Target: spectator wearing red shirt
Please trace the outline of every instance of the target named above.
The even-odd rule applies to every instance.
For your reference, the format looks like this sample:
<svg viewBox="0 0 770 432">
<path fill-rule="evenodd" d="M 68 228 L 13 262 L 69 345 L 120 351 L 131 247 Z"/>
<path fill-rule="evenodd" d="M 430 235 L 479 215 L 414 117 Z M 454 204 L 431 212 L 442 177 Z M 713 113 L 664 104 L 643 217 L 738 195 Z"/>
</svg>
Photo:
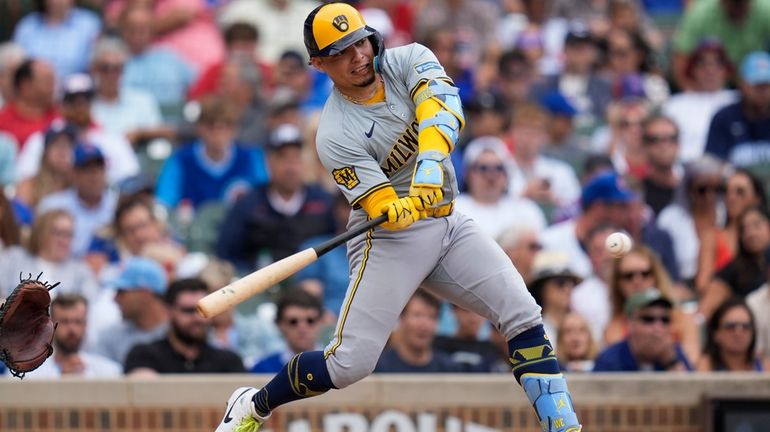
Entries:
<svg viewBox="0 0 770 432">
<path fill-rule="evenodd" d="M 13 81 L 14 97 L 0 111 L 0 130 L 12 135 L 21 149 L 29 136 L 47 128 L 58 115 L 54 105 L 55 73 L 53 67 L 47 62 L 37 59 L 28 59 L 21 63 L 14 74 Z"/>
</svg>

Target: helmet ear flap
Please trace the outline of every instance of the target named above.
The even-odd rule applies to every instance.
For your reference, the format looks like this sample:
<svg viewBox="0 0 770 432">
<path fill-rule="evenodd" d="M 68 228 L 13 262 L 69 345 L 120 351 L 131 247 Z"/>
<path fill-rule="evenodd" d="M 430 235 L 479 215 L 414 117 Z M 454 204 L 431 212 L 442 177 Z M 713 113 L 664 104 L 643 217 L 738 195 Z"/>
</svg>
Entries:
<svg viewBox="0 0 770 432">
<path fill-rule="evenodd" d="M 373 66 L 376 73 L 382 73 L 382 64 L 385 52 L 384 43 L 384 39 L 381 34 L 377 31 L 367 26 L 367 28 L 373 32 L 369 37 L 375 55 L 373 58 Z"/>
</svg>

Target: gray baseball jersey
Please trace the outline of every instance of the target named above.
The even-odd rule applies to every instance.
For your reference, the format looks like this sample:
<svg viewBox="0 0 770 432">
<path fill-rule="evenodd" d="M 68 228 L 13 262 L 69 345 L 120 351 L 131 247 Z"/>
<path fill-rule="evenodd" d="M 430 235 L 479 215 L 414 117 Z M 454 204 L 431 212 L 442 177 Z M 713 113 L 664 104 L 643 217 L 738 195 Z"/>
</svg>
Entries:
<svg viewBox="0 0 770 432">
<path fill-rule="evenodd" d="M 417 287 L 421 286 L 452 302 L 486 317 L 509 339 L 527 329 L 541 323 L 540 310 L 527 290 L 521 277 L 502 250 L 468 217 L 456 212 L 446 217 L 421 219 L 404 230 L 391 231 L 378 227 L 349 241 L 350 283 L 339 316 L 334 338 L 326 348 L 327 367 L 334 385 L 341 388 L 365 377 L 373 370 L 390 333 L 397 323 L 400 313 Z M 320 159 L 353 206 L 349 226 L 364 222 L 369 217 L 357 204 L 374 191 L 392 184 L 400 197 L 408 194 L 418 149 L 418 127 L 412 93 L 419 84 L 430 79 L 448 79 L 441 65 L 428 49 L 417 43 L 387 50 L 382 65 L 386 101 L 370 105 L 360 105 L 349 101 L 335 90 L 324 107 L 317 136 L 317 149 Z M 447 157 L 444 161 L 444 204 L 451 202 L 459 191 L 451 162 Z"/>
</svg>

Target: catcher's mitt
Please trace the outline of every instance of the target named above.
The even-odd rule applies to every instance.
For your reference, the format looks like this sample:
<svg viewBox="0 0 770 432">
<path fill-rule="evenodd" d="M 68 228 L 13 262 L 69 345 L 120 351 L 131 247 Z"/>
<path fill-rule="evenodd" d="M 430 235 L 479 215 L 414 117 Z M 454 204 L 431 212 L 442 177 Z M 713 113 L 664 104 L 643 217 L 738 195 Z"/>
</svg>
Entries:
<svg viewBox="0 0 770 432">
<path fill-rule="evenodd" d="M 49 309 L 51 301 L 49 291 L 59 284 L 50 285 L 48 282 L 40 281 L 41 272 L 34 280 L 31 274 L 24 280 L 20 274 L 20 282 L 0 308 L 0 360 L 6 364 L 12 375 L 22 378 L 25 374 L 39 367 L 53 352 L 52 342 L 56 325 L 51 321 Z"/>
</svg>

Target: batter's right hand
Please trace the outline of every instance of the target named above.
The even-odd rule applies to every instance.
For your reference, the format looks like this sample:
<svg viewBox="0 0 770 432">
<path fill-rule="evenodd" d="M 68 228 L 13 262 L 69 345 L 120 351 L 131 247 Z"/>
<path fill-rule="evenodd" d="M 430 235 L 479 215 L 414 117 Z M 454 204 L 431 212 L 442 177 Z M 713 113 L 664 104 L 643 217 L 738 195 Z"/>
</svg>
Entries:
<svg viewBox="0 0 770 432">
<path fill-rule="evenodd" d="M 406 228 L 418 220 L 427 216 L 425 210 L 418 210 L 415 201 L 416 197 L 405 197 L 394 200 L 381 208 L 381 212 L 388 215 L 388 220 L 381 225 L 387 229 L 393 231 Z"/>
</svg>

